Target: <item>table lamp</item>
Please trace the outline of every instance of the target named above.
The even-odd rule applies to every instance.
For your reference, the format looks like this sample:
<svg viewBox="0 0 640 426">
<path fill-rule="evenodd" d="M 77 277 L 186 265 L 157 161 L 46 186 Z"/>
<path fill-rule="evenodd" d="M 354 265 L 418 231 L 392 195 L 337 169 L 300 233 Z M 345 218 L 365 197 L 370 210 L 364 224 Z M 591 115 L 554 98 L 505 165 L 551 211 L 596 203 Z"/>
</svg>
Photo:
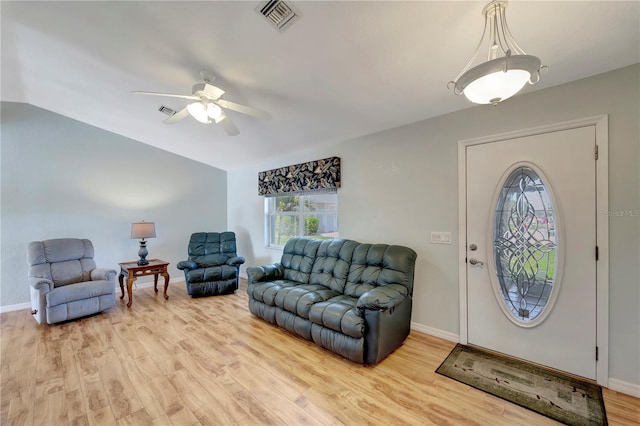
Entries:
<svg viewBox="0 0 640 426">
<path fill-rule="evenodd" d="M 143 221 L 138 223 L 132 223 L 131 232 L 131 239 L 141 239 L 140 243 L 140 247 L 138 253 L 140 260 L 136 263 L 140 266 L 147 265 L 150 263 L 146 258 L 148 251 L 146 247 L 146 243 L 145 238 L 156 238 L 155 223 L 153 222 L 145 222 Z"/>
</svg>

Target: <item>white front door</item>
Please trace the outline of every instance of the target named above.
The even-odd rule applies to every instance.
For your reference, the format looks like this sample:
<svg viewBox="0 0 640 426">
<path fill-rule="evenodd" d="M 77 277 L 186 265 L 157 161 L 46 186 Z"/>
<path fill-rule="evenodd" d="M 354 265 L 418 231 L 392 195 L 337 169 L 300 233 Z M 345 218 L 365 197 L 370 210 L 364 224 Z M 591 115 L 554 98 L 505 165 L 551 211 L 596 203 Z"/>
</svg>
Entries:
<svg viewBox="0 0 640 426">
<path fill-rule="evenodd" d="M 595 125 L 481 144 L 466 146 L 466 216 L 467 342 L 472 344 L 591 379 L 596 379 L 596 160 L 594 154 L 596 139 Z"/>
</svg>

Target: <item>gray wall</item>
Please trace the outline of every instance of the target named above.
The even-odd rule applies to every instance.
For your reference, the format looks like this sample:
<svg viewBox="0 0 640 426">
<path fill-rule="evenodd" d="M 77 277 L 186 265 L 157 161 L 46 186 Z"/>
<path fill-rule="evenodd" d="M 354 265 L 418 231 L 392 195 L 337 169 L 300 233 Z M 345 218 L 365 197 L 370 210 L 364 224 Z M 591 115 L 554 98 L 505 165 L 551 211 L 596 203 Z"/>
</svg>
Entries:
<svg viewBox="0 0 640 426">
<path fill-rule="evenodd" d="M 239 253 L 247 257 L 247 265 L 264 264 L 279 260 L 282 252 L 264 247 L 263 199 L 257 196 L 257 172 L 278 167 L 335 155 L 342 158 L 342 187 L 339 191 L 339 224 L 341 237 L 367 242 L 396 243 L 412 247 L 418 254 L 415 284 L 413 322 L 426 328 L 454 336 L 459 335 L 457 157 L 458 141 L 462 140 L 602 114 L 609 114 L 609 205 L 611 210 L 636 211 L 640 208 L 640 133 L 639 129 L 640 103 L 640 66 L 636 65 L 594 77 L 516 97 L 496 107 L 484 106 L 472 108 L 360 138 L 283 157 L 275 161 L 228 172 L 228 205 L 229 228 L 238 232 Z M 610 217 L 610 377 L 640 387 L 640 217 Z M 434 245 L 429 243 L 430 231 L 452 231 L 453 245 Z"/>
<path fill-rule="evenodd" d="M 97 265 L 117 269 L 119 262 L 136 260 L 139 241 L 130 239 L 131 223 L 143 220 L 156 222 L 157 238 L 148 240 L 149 258 L 160 258 L 171 263 L 169 272 L 172 279 L 184 279 L 182 272 L 174 268 L 178 261 L 186 259 L 188 238 L 193 231 L 225 231 L 227 222 L 226 193 L 226 172 L 29 105 L 3 102 L 1 106 L 1 263 L 0 306 L 5 307 L 30 301 L 25 279 L 27 273 L 26 248 L 29 241 L 65 237 L 89 238 L 94 243 Z M 144 283 L 151 277 L 142 277 L 137 281 Z M 186 291 L 183 284 L 179 291 Z"/>
</svg>

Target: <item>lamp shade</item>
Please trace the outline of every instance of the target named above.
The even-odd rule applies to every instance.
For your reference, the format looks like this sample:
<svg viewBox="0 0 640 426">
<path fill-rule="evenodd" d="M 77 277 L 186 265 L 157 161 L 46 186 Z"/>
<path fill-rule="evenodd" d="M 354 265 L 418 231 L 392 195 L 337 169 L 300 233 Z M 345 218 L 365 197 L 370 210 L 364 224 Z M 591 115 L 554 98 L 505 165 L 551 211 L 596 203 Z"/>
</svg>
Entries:
<svg viewBox="0 0 640 426">
<path fill-rule="evenodd" d="M 131 229 L 131 239 L 135 239 L 154 238 L 156 237 L 155 222 L 140 222 L 138 223 L 133 223 Z"/>
</svg>

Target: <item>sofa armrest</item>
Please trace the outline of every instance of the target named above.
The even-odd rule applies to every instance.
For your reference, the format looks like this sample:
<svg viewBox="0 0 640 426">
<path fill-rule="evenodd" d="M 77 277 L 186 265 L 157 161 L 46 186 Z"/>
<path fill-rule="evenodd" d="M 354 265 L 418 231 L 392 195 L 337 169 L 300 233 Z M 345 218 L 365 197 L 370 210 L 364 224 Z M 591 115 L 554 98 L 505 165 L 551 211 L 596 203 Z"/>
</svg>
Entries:
<svg viewBox="0 0 640 426">
<path fill-rule="evenodd" d="M 236 256 L 236 257 L 229 258 L 226 263 L 230 266 L 240 266 L 240 265 L 245 263 L 245 258 L 240 256 Z"/>
<path fill-rule="evenodd" d="M 31 287 L 40 292 L 45 293 L 49 292 L 49 291 L 53 290 L 54 286 L 54 282 L 48 279 L 42 278 L 28 277 L 28 281 Z"/>
<path fill-rule="evenodd" d="M 46 297 L 54 288 L 54 281 L 45 278 L 28 277 L 28 281 L 30 286 L 31 312 L 35 320 L 40 324 L 47 322 L 46 315 Z"/>
<path fill-rule="evenodd" d="M 92 270 L 90 276 L 92 281 L 102 280 L 109 281 L 115 279 L 117 274 L 116 270 L 112 269 L 104 268 L 97 268 Z"/>
<path fill-rule="evenodd" d="M 408 290 L 405 286 L 398 284 L 390 284 L 385 286 L 380 286 L 363 293 L 359 298 L 356 306 L 361 309 L 384 310 L 392 308 L 402 302 L 408 295 Z"/>
<path fill-rule="evenodd" d="M 199 268 L 199 266 L 196 262 L 192 261 L 181 261 L 177 263 L 177 268 L 181 270 L 194 270 Z"/>
<path fill-rule="evenodd" d="M 365 352 L 364 359 L 366 363 L 371 364 L 377 363 L 400 346 L 410 334 L 411 328 L 412 297 L 409 294 L 391 309 L 382 310 L 376 309 L 362 309 L 365 322 Z"/>
<path fill-rule="evenodd" d="M 280 263 L 275 263 L 271 265 L 259 266 L 251 266 L 246 269 L 249 284 L 255 283 L 263 281 L 271 281 L 285 278 L 284 277 L 284 269 Z"/>
</svg>

